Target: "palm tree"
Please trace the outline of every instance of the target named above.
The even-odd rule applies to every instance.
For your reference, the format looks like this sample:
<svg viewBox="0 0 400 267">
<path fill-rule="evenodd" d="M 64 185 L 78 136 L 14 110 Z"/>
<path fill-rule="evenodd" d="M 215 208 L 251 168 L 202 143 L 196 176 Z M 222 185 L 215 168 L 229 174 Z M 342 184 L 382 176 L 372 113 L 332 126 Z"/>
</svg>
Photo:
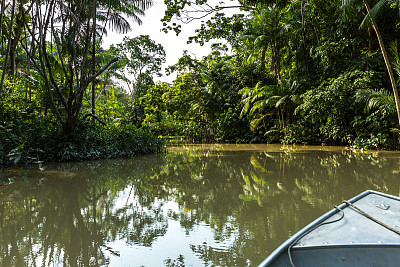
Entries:
<svg viewBox="0 0 400 267">
<path fill-rule="evenodd" d="M 381 0 L 371 9 L 369 5 L 367 0 L 361 0 L 367 12 L 367 14 L 364 19 L 360 27 L 365 28 L 363 27 L 372 26 L 376 34 L 379 44 L 384 60 L 389 76 L 392 88 L 393 94 L 395 99 L 396 109 L 399 126 L 400 126 L 400 101 L 397 88 L 395 79 L 391 65 L 380 31 L 376 22 L 377 16 L 383 12 L 387 6 L 389 1 L 387 0 Z M 343 7 L 348 7 L 353 5 L 356 0 L 343 0 Z"/>
<path fill-rule="evenodd" d="M 129 29 L 122 16 L 124 14 L 140 23 L 139 17 L 152 4 L 152 0 L 129 0 L 125 1 L 107 0 L 60 1 L 56 0 L 47 0 L 45 1 L 35 1 L 31 13 L 32 20 L 30 24 L 26 23 L 26 27 L 30 34 L 36 53 L 29 51 L 26 45 L 22 44 L 34 66 L 44 79 L 45 85 L 54 113 L 61 124 L 65 133 L 71 133 L 76 128 L 81 114 L 82 102 L 85 93 L 90 84 L 94 85 L 97 81 L 99 76 L 119 59 L 115 57 L 102 66 L 96 60 L 100 44 L 98 30 L 104 30 L 109 20 L 114 29 L 125 31 Z M 95 94 L 92 94 L 92 117 L 99 120 L 95 115 Z M 107 16 L 101 17 L 103 10 L 107 10 Z M 102 26 L 98 27 L 98 21 L 105 21 Z M 101 15 L 96 17 L 97 11 Z M 58 66 L 57 71 L 53 66 Z M 95 91 L 93 86 L 92 93 Z"/>
<path fill-rule="evenodd" d="M 365 103 L 366 105 L 366 109 L 368 110 L 375 109 L 380 110 L 383 112 L 387 112 L 394 115 L 396 114 L 396 105 L 394 100 L 393 102 L 393 97 L 391 93 L 384 89 L 364 89 L 357 91 L 355 98 L 357 102 Z"/>
<path fill-rule="evenodd" d="M 251 130 L 255 130 L 265 119 L 268 116 L 273 115 L 270 108 L 275 108 L 280 130 L 285 130 L 286 122 L 290 121 L 296 107 L 300 101 L 300 97 L 296 93 L 299 84 L 296 81 L 286 80 L 279 81 L 278 85 L 261 86 L 261 81 L 253 88 L 244 88 L 238 93 L 242 95 L 242 102 L 244 105 L 241 113 L 241 117 L 248 112 L 253 118 L 251 122 Z"/>
<path fill-rule="evenodd" d="M 280 54 L 283 40 L 283 36 L 289 28 L 287 24 L 284 23 L 285 17 L 285 12 L 277 7 L 267 7 L 259 11 L 254 11 L 251 19 L 250 20 L 250 28 L 242 35 L 241 39 L 252 43 L 253 50 L 249 57 L 250 63 L 260 58 L 261 69 L 264 71 L 267 51 L 270 51 L 271 57 L 271 66 L 270 70 L 274 75 L 276 83 L 277 84 L 280 77 Z"/>
<path fill-rule="evenodd" d="M 276 85 L 265 85 L 263 86 L 260 80 L 254 88 L 246 87 L 240 90 L 238 93 L 242 95 L 242 99 L 243 107 L 240 116 L 241 119 L 245 114 L 249 114 L 252 118 L 250 124 L 250 128 L 253 132 L 261 123 L 265 123 L 266 116 L 270 116 L 273 114 L 268 108 L 275 104 L 277 100 L 273 96 L 273 92 L 276 91 Z"/>
<path fill-rule="evenodd" d="M 384 89 L 364 89 L 357 91 L 355 96 L 357 102 L 366 103 L 366 110 L 379 110 L 382 112 L 388 112 L 391 116 L 395 117 L 397 112 L 396 103 L 391 93 Z M 392 58 L 391 62 L 396 73 L 400 76 L 400 57 L 397 46 L 397 41 L 390 44 L 389 49 Z"/>
<path fill-rule="evenodd" d="M 129 23 L 122 15 L 124 15 L 140 25 L 142 22 L 139 16 L 143 16 L 145 10 L 153 4 L 153 0 L 145 0 L 139 1 L 131 0 L 127 1 L 103 0 L 91 0 L 92 9 L 92 14 L 88 13 L 84 13 L 79 17 L 84 20 L 81 25 L 85 25 L 84 21 L 88 21 L 92 20 L 91 25 L 92 44 L 91 55 L 91 72 L 93 76 L 96 72 L 95 68 L 96 62 L 96 51 L 102 40 L 104 33 L 107 33 L 106 28 L 107 26 L 118 33 L 126 33 L 132 29 Z M 91 115 L 95 117 L 95 106 L 96 100 L 95 89 L 96 83 L 92 82 L 92 111 Z M 99 21 L 103 25 L 98 25 Z M 97 40 L 95 36 L 99 36 Z"/>
</svg>

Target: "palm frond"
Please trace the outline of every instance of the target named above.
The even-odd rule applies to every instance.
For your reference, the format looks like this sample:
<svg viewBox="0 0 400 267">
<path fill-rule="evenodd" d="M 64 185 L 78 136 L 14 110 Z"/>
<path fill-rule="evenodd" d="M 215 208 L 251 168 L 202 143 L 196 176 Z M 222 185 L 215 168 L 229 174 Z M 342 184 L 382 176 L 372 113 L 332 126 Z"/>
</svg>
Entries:
<svg viewBox="0 0 400 267">
<path fill-rule="evenodd" d="M 74 20 L 75 24 L 76 23 L 79 21 L 75 14 L 74 13 L 68 6 L 69 5 L 64 4 L 66 3 L 62 1 L 58 1 L 58 4 L 63 7 Z M 61 16 L 58 18 L 62 20 L 62 17 Z"/>
<path fill-rule="evenodd" d="M 249 42 L 253 43 L 256 37 L 255 35 L 251 34 L 241 34 L 238 39 L 240 41 L 251 41 Z"/>
<path fill-rule="evenodd" d="M 364 89 L 358 91 L 355 96 L 356 98 L 356 102 L 360 102 L 366 104 L 367 111 L 368 110 L 374 109 L 385 110 L 390 113 L 396 114 L 396 105 L 394 100 L 394 96 L 391 93 L 384 89 Z"/>
<path fill-rule="evenodd" d="M 384 13 L 384 12 L 388 7 L 388 0 L 380 0 L 368 13 L 364 18 L 361 24 L 360 25 L 360 29 L 365 29 L 372 25 L 372 22 L 377 20 L 377 18 Z"/>
<path fill-rule="evenodd" d="M 138 10 L 142 10 L 143 11 L 149 8 L 154 4 L 154 0 L 130 0 L 126 1 L 114 0 L 98 0 L 99 5 L 100 5 L 111 8 L 113 10 L 117 10 L 128 14 L 129 16 L 132 13 L 138 12 Z"/>
<path fill-rule="evenodd" d="M 275 129 L 271 129 L 271 130 L 265 132 L 264 136 L 269 136 L 267 135 L 275 134 L 279 133 L 279 130 Z"/>
<path fill-rule="evenodd" d="M 254 46 L 257 47 L 261 46 L 262 45 L 266 42 L 267 38 L 267 36 L 265 35 L 261 35 L 257 37 L 254 42 Z"/>
<path fill-rule="evenodd" d="M 241 101 L 244 103 L 244 104 L 240 114 L 239 118 L 242 118 L 244 115 L 245 114 L 247 113 L 250 106 L 250 103 L 249 98 L 247 98 Z"/>
<path fill-rule="evenodd" d="M 201 113 L 201 108 L 202 108 L 201 104 L 197 103 L 193 103 L 190 108 L 189 110 L 189 114 L 195 114 L 200 111 Z"/>
<path fill-rule="evenodd" d="M 291 96 L 287 95 L 285 96 L 284 96 L 279 99 L 278 100 L 275 104 L 275 107 L 278 108 L 282 105 L 285 104 L 286 100 L 290 98 L 289 97 Z"/>
<path fill-rule="evenodd" d="M 342 0 L 342 3 L 341 8 L 342 14 L 340 19 L 342 22 L 345 21 L 349 20 L 349 18 L 353 17 L 356 13 L 355 2 L 357 2 L 357 0 Z"/>
<path fill-rule="evenodd" d="M 272 114 L 268 113 L 266 114 L 261 114 L 251 121 L 250 128 L 251 131 L 254 131 L 264 119 L 267 116 Z"/>
<path fill-rule="evenodd" d="M 278 34 L 278 36 L 281 36 L 289 32 L 291 29 L 293 25 L 293 24 L 288 23 L 284 25 L 283 25 L 279 31 Z"/>
<path fill-rule="evenodd" d="M 389 48 L 390 54 L 392 66 L 395 71 L 399 77 L 400 75 L 400 57 L 398 49 L 398 45 L 397 40 L 393 42 L 389 45 Z"/>
<path fill-rule="evenodd" d="M 281 96 L 277 95 L 273 95 L 275 96 L 272 96 L 268 98 L 265 100 L 265 104 L 269 106 L 274 107 L 276 104 L 281 98 Z"/>
<path fill-rule="evenodd" d="M 396 128 L 390 128 L 390 132 L 393 133 L 393 134 L 398 136 L 399 138 L 400 136 L 400 129 Z"/>
<path fill-rule="evenodd" d="M 131 83 L 131 80 L 126 77 L 125 75 L 115 72 L 111 74 L 113 75 L 112 76 L 116 78 L 117 79 L 121 80 L 127 83 Z"/>
<path fill-rule="evenodd" d="M 295 94 L 297 95 L 292 95 L 291 94 L 290 99 L 295 105 L 299 105 L 301 103 L 301 99 L 300 95 L 299 95 Z"/>
<path fill-rule="evenodd" d="M 238 93 L 240 95 L 242 95 L 242 97 L 247 97 L 252 90 L 253 89 L 249 87 L 245 87 L 241 89 L 240 89 Z"/>
<path fill-rule="evenodd" d="M 260 100 L 262 101 L 257 101 L 253 103 L 253 105 L 250 110 L 249 113 L 251 115 L 255 114 L 258 111 L 263 109 L 267 106 L 265 102 L 265 101 Z"/>
<path fill-rule="evenodd" d="M 131 27 L 128 21 L 123 17 L 122 17 L 120 13 L 115 12 L 110 14 L 109 15 L 109 27 L 110 29 L 115 31 L 115 32 L 124 34 L 130 31 L 131 29 Z"/>
</svg>

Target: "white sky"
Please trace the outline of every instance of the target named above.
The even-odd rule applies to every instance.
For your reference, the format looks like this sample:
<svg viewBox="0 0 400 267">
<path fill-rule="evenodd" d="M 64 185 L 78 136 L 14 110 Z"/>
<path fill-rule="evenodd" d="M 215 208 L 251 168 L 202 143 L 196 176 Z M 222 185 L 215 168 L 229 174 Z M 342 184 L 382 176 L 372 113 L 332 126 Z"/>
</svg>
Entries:
<svg viewBox="0 0 400 267">
<path fill-rule="evenodd" d="M 162 23 L 161 20 L 164 15 L 166 8 L 162 0 L 155 0 L 154 5 L 146 11 L 145 16 L 141 18 L 143 23 L 139 26 L 138 24 L 134 23 L 131 24 L 132 30 L 126 34 L 126 36 L 133 37 L 141 35 L 149 35 L 155 42 L 163 45 L 166 53 L 166 62 L 163 67 L 164 68 L 177 63 L 178 59 L 183 55 L 183 51 L 187 50 L 198 59 L 200 59 L 204 56 L 208 55 L 211 51 L 210 44 L 205 44 L 203 47 L 195 43 L 187 44 L 188 37 L 195 35 L 195 29 L 199 28 L 201 24 L 201 20 L 196 20 L 188 24 L 182 24 L 182 31 L 178 36 L 172 31 L 167 34 L 161 31 L 162 27 Z M 112 44 L 116 44 L 121 42 L 125 35 L 124 34 L 117 34 L 109 31 L 109 35 L 104 38 L 103 47 L 107 48 Z M 158 80 L 170 82 L 175 78 L 174 75 L 168 77 L 164 76 L 160 78 L 155 78 Z M 226 0 L 226 5 L 230 5 L 233 3 Z M 218 3 L 219 1 L 212 0 L 208 2 Z M 239 12 L 239 10 L 230 10 L 230 12 Z M 208 17 L 203 19 L 208 20 Z"/>
<path fill-rule="evenodd" d="M 110 31 L 108 36 L 104 38 L 104 42 L 103 46 L 107 48 L 112 44 L 121 43 L 124 36 L 135 37 L 141 35 L 149 35 L 151 39 L 158 43 L 163 45 L 166 53 L 166 62 L 163 67 L 175 64 L 182 55 L 184 50 L 187 50 L 195 54 L 197 59 L 200 59 L 204 56 L 208 55 L 211 50 L 210 45 L 206 44 L 203 47 L 197 44 L 186 44 L 188 37 L 193 36 L 196 28 L 200 27 L 200 21 L 194 21 L 191 23 L 186 25 L 182 25 L 182 31 L 178 36 L 172 31 L 166 34 L 160 30 L 163 28 L 161 20 L 164 15 L 164 12 L 166 8 L 162 0 L 155 0 L 157 1 L 151 8 L 146 11 L 145 16 L 141 18 L 142 22 L 140 26 L 136 23 L 131 23 L 132 30 L 125 35 L 123 34 L 117 34 Z M 165 77 L 165 74 L 164 77 L 156 78 L 162 81 L 170 81 L 175 77 Z"/>
</svg>

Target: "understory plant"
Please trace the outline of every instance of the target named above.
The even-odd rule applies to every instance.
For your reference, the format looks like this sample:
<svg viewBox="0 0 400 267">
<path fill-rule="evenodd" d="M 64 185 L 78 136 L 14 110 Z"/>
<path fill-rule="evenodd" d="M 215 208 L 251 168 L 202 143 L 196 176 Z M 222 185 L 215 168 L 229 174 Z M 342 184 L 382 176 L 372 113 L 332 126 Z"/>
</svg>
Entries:
<svg viewBox="0 0 400 267">
<path fill-rule="evenodd" d="M 156 137 L 146 130 L 138 129 L 132 125 L 110 125 L 104 126 L 90 122 L 85 123 L 81 122 L 77 131 L 67 135 L 63 134 L 60 126 L 45 120 L 36 120 L 35 123 L 24 122 L 14 123 L 1 123 L 0 128 L 0 166 L 7 166 L 13 164 L 23 164 L 75 160 L 73 161 L 100 159 L 121 158 L 132 157 L 138 155 L 157 152 L 163 149 L 164 142 L 162 138 Z"/>
</svg>

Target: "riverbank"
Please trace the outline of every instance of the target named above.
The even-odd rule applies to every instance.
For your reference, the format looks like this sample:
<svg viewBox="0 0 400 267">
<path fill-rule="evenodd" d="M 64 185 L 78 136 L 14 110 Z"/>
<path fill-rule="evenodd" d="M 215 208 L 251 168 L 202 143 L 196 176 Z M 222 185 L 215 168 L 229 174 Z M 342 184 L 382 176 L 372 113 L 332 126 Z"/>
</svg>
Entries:
<svg viewBox="0 0 400 267">
<path fill-rule="evenodd" d="M 162 138 L 156 137 L 146 130 L 138 129 L 132 125 L 109 125 L 105 127 L 94 124 L 81 125 L 77 131 L 68 135 L 61 135 L 61 128 L 57 125 L 46 123 L 27 123 L 20 122 L 16 124 L 6 124 L 0 125 L 0 167 L 5 167 L 15 164 L 38 164 L 45 162 L 77 161 L 103 159 L 120 158 L 129 158 L 138 155 L 154 153 L 162 150 L 165 142 Z"/>
</svg>

